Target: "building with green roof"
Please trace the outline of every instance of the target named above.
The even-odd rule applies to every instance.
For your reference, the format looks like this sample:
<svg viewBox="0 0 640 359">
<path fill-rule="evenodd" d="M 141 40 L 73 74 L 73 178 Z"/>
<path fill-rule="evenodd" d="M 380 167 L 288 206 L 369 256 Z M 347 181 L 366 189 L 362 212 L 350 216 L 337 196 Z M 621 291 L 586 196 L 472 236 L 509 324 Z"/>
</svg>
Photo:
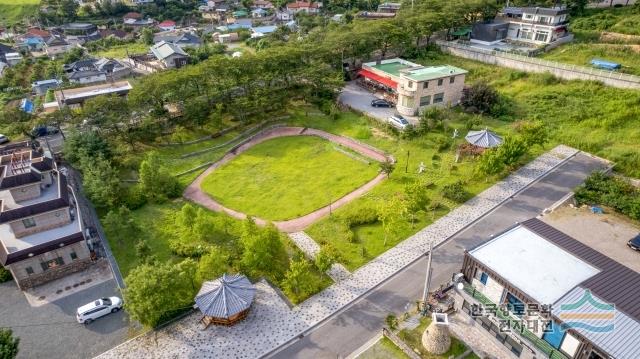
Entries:
<svg viewBox="0 0 640 359">
<path fill-rule="evenodd" d="M 467 71 L 451 65 L 424 66 L 399 58 L 365 63 L 359 73 L 366 81 L 397 96 L 397 104 L 396 108 L 400 114 L 411 116 L 418 114 L 426 107 L 434 105 L 455 105 L 459 103 L 462 97 L 462 92 Z"/>
</svg>

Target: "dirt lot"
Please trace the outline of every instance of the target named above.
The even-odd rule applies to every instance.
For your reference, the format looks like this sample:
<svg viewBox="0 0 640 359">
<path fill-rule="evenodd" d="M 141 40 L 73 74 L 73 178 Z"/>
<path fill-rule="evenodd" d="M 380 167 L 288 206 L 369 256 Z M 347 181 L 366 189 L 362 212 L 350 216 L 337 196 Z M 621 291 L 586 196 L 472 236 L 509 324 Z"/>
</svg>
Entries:
<svg viewBox="0 0 640 359">
<path fill-rule="evenodd" d="M 640 226 L 626 218 L 605 209 L 605 214 L 594 214 L 587 208 L 574 209 L 567 206 L 559 208 L 551 214 L 544 216 L 542 220 L 587 245 L 634 270 L 640 273 L 640 252 L 632 251 L 626 243 L 640 232 Z"/>
</svg>

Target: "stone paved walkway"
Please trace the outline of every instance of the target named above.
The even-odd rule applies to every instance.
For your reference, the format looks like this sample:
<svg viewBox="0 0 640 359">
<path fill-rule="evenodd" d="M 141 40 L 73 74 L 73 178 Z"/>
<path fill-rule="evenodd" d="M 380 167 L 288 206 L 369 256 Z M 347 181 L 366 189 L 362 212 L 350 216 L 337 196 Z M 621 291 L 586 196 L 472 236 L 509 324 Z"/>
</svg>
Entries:
<svg viewBox="0 0 640 359">
<path fill-rule="evenodd" d="M 478 355 L 483 358 L 516 359 L 517 357 L 510 352 L 505 346 L 501 344 L 491 337 L 490 333 L 481 326 L 465 313 L 458 313 L 449 317 L 451 334 L 462 341 Z"/>
<path fill-rule="evenodd" d="M 183 194 L 184 198 L 188 199 L 214 211 L 226 213 L 235 218 L 246 219 L 246 214 L 226 207 L 213 199 L 201 189 L 202 181 L 216 169 L 229 162 L 243 152 L 256 145 L 270 139 L 289 136 L 317 136 L 350 149 L 364 156 L 380 162 L 388 160 L 394 161 L 392 157 L 388 156 L 381 151 L 351 138 L 335 135 L 321 130 L 298 127 L 274 127 L 259 133 L 233 151 L 228 152 L 223 158 L 213 164 L 193 181 L 185 190 Z M 278 221 L 272 222 L 278 229 L 284 232 L 296 232 L 302 230 L 334 210 L 365 194 L 380 182 L 386 178 L 386 174 L 380 173 L 373 179 L 362 186 L 326 206 L 304 216 L 284 221 Z M 269 222 L 263 219 L 254 217 L 255 223 L 263 225 Z"/>
<path fill-rule="evenodd" d="M 436 245 L 441 243 L 509 198 L 579 151 L 565 146 L 559 146 L 539 157 L 472 199 L 362 267 L 347 278 L 331 286 L 289 311 L 278 311 L 276 315 L 261 320 L 247 320 L 240 331 L 233 331 L 236 327 L 211 330 L 194 335 L 179 328 L 194 326 L 192 322 L 197 318 L 188 317 L 171 326 L 171 335 L 163 336 L 162 349 L 154 350 L 149 346 L 146 351 L 140 349 L 150 338 L 142 337 L 128 342 L 102 355 L 101 358 L 119 358 L 128 356 L 138 358 L 177 358 L 177 353 L 198 351 L 193 357 L 228 358 L 250 358 L 265 355 L 322 321 L 405 267 L 425 253 L 430 242 Z M 262 292 L 258 292 L 256 299 L 261 302 Z"/>
</svg>

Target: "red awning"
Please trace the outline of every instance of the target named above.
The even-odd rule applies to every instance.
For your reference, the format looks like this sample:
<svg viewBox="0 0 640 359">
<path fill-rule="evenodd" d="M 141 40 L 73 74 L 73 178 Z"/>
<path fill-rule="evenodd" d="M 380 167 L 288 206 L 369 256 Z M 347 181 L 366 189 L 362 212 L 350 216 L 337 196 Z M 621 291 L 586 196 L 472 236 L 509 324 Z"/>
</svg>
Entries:
<svg viewBox="0 0 640 359">
<path fill-rule="evenodd" d="M 395 90 L 397 89 L 397 82 L 394 81 L 388 78 L 383 77 L 372 72 L 364 69 L 360 69 L 362 70 L 359 70 L 358 75 L 382 84 Z"/>
</svg>

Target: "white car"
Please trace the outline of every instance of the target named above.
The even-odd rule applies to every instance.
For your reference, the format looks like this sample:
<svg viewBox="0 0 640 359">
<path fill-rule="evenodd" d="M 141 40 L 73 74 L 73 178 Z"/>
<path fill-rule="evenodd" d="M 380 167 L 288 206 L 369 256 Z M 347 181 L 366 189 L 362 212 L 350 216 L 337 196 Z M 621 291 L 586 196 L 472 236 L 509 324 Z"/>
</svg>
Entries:
<svg viewBox="0 0 640 359">
<path fill-rule="evenodd" d="M 0 134 L 0 144 L 3 144 L 9 142 L 9 138 L 6 136 L 2 134 Z"/>
<path fill-rule="evenodd" d="M 108 314 L 117 312 L 122 309 L 123 303 L 122 299 L 115 297 L 111 297 L 107 298 L 101 298 L 82 306 L 77 309 L 77 321 L 82 324 L 88 324 L 97 319 Z"/>
<path fill-rule="evenodd" d="M 400 116 L 392 116 L 388 118 L 388 120 L 389 124 L 401 130 L 405 130 L 409 125 L 409 122 L 404 118 Z"/>
</svg>

